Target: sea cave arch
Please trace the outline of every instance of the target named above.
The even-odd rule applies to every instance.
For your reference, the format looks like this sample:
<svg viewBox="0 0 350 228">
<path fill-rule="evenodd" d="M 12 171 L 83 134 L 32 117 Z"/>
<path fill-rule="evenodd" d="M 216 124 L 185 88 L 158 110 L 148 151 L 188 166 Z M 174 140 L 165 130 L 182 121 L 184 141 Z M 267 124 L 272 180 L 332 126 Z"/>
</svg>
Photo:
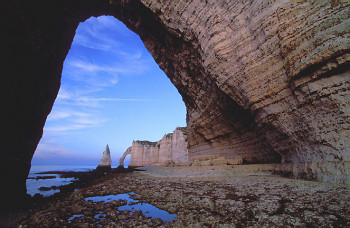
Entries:
<svg viewBox="0 0 350 228">
<path fill-rule="evenodd" d="M 341 38 L 348 36 L 349 3 L 342 1 L 336 3 L 327 1 L 298 3 L 294 1 L 275 2 L 267 1 L 166 1 L 162 2 L 149 0 L 29 1 L 5 1 L 2 7 L 1 22 L 2 32 L 1 105 L 3 112 L 1 137 L 1 175 L 7 187 L 1 195 L 8 204 L 13 204 L 13 199 L 21 200 L 25 194 L 25 180 L 29 172 L 31 159 L 42 134 L 42 130 L 47 116 L 50 112 L 59 89 L 63 62 L 68 52 L 78 24 L 92 16 L 109 15 L 114 16 L 139 35 L 152 56 L 179 91 L 187 108 L 187 121 L 189 149 L 189 160 L 217 154 L 231 158 L 241 157 L 246 163 L 282 162 L 286 171 L 291 172 L 296 177 L 303 176 L 308 178 L 334 182 L 349 182 L 349 136 L 347 127 L 349 123 L 349 41 Z M 319 23 L 323 26 L 311 26 Z"/>
<path fill-rule="evenodd" d="M 45 124 L 44 132 L 32 160 L 32 165 L 42 164 L 63 163 L 66 159 L 56 156 L 63 151 L 71 151 L 69 156 L 80 156 L 79 160 L 73 159 L 77 162 L 85 163 L 93 161 L 92 154 L 101 149 L 104 143 L 108 143 L 114 155 L 124 151 L 134 139 L 157 139 L 161 137 L 163 132 L 171 132 L 178 126 L 186 126 L 186 109 L 180 95 L 170 81 L 160 69 L 144 46 L 139 36 L 124 26 L 122 22 L 111 16 L 102 16 L 100 17 L 92 17 L 79 24 L 70 49 L 65 59 L 64 66 L 62 71 L 60 91 Z M 70 145 L 69 141 L 73 143 L 77 145 Z"/>
<path fill-rule="evenodd" d="M 128 148 L 123 154 L 119 161 L 119 167 L 124 167 L 125 165 L 125 161 L 129 159 L 129 163 L 130 162 L 131 152 L 131 148 Z"/>
</svg>

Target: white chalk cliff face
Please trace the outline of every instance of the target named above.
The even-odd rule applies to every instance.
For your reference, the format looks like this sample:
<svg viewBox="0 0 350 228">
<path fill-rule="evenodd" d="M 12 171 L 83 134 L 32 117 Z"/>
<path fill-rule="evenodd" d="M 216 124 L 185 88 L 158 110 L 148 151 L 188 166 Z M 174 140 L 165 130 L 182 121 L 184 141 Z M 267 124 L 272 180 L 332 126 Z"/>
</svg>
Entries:
<svg viewBox="0 0 350 228">
<path fill-rule="evenodd" d="M 101 160 L 97 168 L 111 168 L 111 161 L 110 150 L 108 144 L 107 145 L 104 152 L 103 153 Z"/>
<path fill-rule="evenodd" d="M 164 164 L 168 162 L 175 162 L 175 163 L 188 161 L 188 153 L 186 137 L 185 132 L 186 128 L 177 127 L 173 133 L 167 134 L 158 142 L 140 141 L 133 141 L 132 146 L 127 149 L 121 158 L 119 162 L 119 166 L 123 166 L 124 160 L 127 154 L 131 154 L 130 162 L 129 167 L 135 167 L 153 165 L 160 165 Z"/>
</svg>

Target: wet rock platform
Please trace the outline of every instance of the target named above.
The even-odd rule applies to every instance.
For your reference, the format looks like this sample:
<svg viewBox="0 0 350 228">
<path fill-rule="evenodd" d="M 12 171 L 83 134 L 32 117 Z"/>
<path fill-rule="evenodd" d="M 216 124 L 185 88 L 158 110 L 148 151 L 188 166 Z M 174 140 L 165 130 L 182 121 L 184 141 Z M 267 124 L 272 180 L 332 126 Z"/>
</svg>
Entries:
<svg viewBox="0 0 350 228">
<path fill-rule="evenodd" d="M 48 202 L 28 217 L 19 223 L 24 227 L 93 227 L 100 226 L 123 227 L 243 227 L 251 226 L 256 227 L 350 227 L 350 185 L 345 185 L 290 179 L 274 175 L 262 166 L 243 166 L 239 169 L 229 166 L 208 166 L 206 167 L 160 167 L 141 172 L 123 173 L 111 173 L 88 187 L 75 191 L 65 198 Z M 150 205 L 157 208 L 164 213 L 174 215 L 171 220 L 164 220 L 143 210 L 131 209 L 136 204 Z M 105 196 L 111 200 L 105 201 L 88 200 L 98 196 Z M 112 198 L 121 194 L 130 194 L 125 198 Z"/>
</svg>

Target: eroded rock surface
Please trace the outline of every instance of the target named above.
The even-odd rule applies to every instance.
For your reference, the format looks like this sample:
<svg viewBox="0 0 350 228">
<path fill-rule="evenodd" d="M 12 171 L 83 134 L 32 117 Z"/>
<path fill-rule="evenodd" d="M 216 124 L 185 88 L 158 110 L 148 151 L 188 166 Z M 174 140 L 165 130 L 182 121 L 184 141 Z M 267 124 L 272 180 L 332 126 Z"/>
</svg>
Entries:
<svg viewBox="0 0 350 228">
<path fill-rule="evenodd" d="M 147 48 L 181 94 L 187 108 L 187 138 L 189 146 L 188 156 L 190 160 L 218 154 L 229 159 L 242 159 L 244 163 L 258 163 L 281 162 L 286 164 L 286 171 L 297 177 L 327 181 L 349 183 L 350 141 L 350 113 L 349 102 L 350 98 L 349 49 L 350 1 L 298 1 L 294 0 L 280 1 L 269 0 L 229 1 L 203 1 L 109 0 L 45 1 L 7 0 L 2 3 L 0 20 L 1 32 L 0 103 L 2 111 L 0 138 L 2 151 L 0 155 L 1 176 L 11 189 L 0 195 L 11 195 L 14 199 L 25 192 L 25 179 L 28 175 L 31 159 L 42 134 L 42 130 L 59 89 L 63 62 L 68 51 L 78 24 L 92 16 L 111 15 L 119 19 L 139 35 Z"/>
<path fill-rule="evenodd" d="M 168 162 L 172 162 L 176 163 L 188 161 L 188 151 L 186 137 L 185 132 L 186 128 L 177 127 L 173 133 L 167 134 L 158 142 L 140 141 L 133 141 L 132 146 L 127 149 L 124 153 L 119 162 L 119 166 L 123 166 L 124 160 L 127 154 L 131 154 L 129 166 L 132 167 L 144 166 L 153 165 L 160 165 L 164 164 Z"/>
<path fill-rule="evenodd" d="M 180 92 L 187 107 L 187 114 L 189 153 L 190 160 L 216 155 L 223 156 L 232 160 L 241 160 L 245 163 L 260 163 L 281 162 L 285 164 L 286 171 L 295 177 L 335 182 L 350 182 L 349 96 L 350 81 L 349 70 L 349 2 L 341 1 L 336 2 L 322 1 L 312 2 L 282 1 L 225 1 L 221 2 L 183 1 L 160 2 L 149 0 L 141 1 L 156 14 L 167 32 L 162 41 L 167 45 L 161 46 L 157 41 L 160 37 L 141 35 L 146 46 Z M 142 17 L 139 25 L 135 30 L 142 29 Z"/>
<path fill-rule="evenodd" d="M 284 178 L 260 171 L 259 165 L 245 165 L 233 167 L 185 167 L 181 170 L 171 167 L 157 169 L 152 173 L 152 169 L 144 173 L 113 174 L 102 182 L 74 192 L 65 200 L 54 201 L 37 211 L 20 223 L 29 227 L 62 227 L 66 226 L 79 227 L 92 226 L 98 224 L 103 226 L 122 227 L 184 227 L 337 227 L 348 227 L 350 223 L 350 190 L 348 185 L 334 184 Z M 171 223 L 147 216 L 139 211 L 132 211 L 118 210 L 119 207 L 128 203 L 126 200 L 113 200 L 105 203 L 99 202 L 87 201 L 88 197 L 116 195 L 134 192 L 132 198 L 142 203 L 147 203 L 176 216 Z M 241 172 L 234 171 L 237 167 L 242 168 Z"/>
<path fill-rule="evenodd" d="M 188 116 L 189 159 L 216 154 L 224 155 L 228 158 L 242 157 L 245 163 L 256 163 L 273 162 L 281 159 L 282 163 L 292 163 L 289 170 L 296 176 L 329 181 L 343 181 L 348 182 L 350 149 L 349 136 L 349 48 L 349 3 L 341 2 L 332 5 L 329 1 L 306 2 L 288 1 L 248 1 L 242 2 L 232 1 L 207 3 L 202 1 L 161 3 L 153 1 L 144 1 L 156 13 L 167 27 L 175 30 L 179 36 L 191 42 L 191 47 L 199 47 L 198 56 L 191 55 L 192 59 L 199 58 L 199 62 L 188 63 L 187 68 L 181 67 L 181 63 L 172 62 L 176 72 L 172 80 L 182 93 L 187 106 Z M 186 55 L 176 53 L 177 59 L 186 59 Z"/>
<path fill-rule="evenodd" d="M 110 169 L 111 167 L 111 163 L 112 163 L 111 159 L 110 150 L 108 144 L 107 144 L 104 152 L 103 153 L 102 157 L 97 167 L 98 169 L 101 168 L 106 169 Z"/>
<path fill-rule="evenodd" d="M 131 147 L 129 147 L 123 154 L 119 161 L 119 167 L 124 167 L 124 161 L 127 155 L 131 154 Z"/>
</svg>

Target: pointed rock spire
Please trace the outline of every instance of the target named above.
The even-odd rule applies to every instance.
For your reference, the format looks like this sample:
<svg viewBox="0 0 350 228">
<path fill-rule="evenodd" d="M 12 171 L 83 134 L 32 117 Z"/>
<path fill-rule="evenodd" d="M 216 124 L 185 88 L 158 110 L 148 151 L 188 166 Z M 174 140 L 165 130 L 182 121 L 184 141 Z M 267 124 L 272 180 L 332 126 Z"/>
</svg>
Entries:
<svg viewBox="0 0 350 228">
<path fill-rule="evenodd" d="M 108 144 L 107 145 L 104 152 L 103 153 L 101 160 L 97 168 L 111 168 L 111 161 L 110 150 Z"/>
</svg>

